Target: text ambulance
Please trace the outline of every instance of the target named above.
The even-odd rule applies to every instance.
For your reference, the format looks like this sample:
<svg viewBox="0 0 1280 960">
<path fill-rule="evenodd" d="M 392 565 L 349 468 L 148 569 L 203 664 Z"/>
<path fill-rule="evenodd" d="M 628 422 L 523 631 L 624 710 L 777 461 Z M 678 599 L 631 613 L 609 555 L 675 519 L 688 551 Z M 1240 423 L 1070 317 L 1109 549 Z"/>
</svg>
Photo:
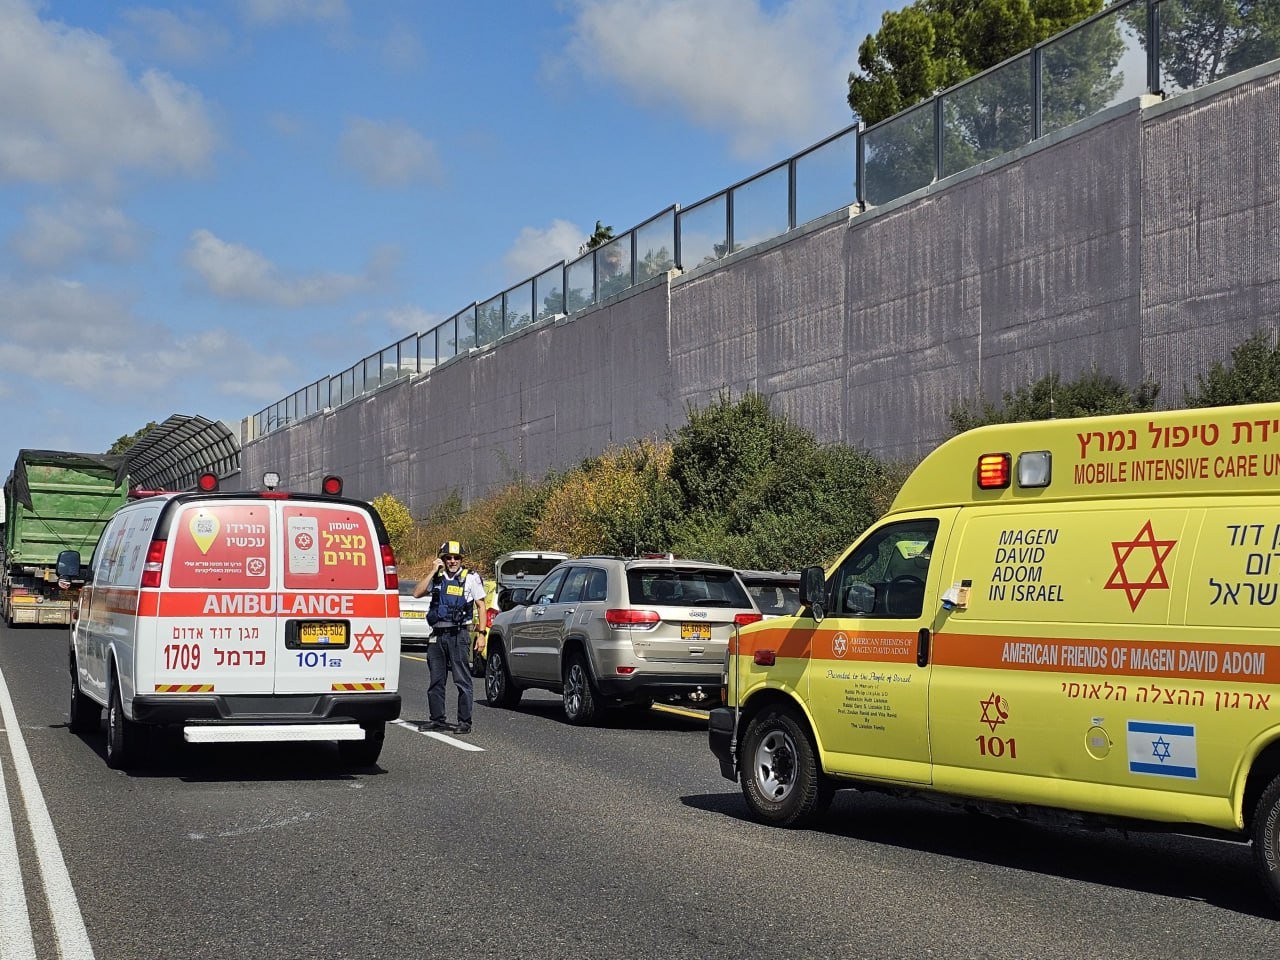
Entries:
<svg viewBox="0 0 1280 960">
<path fill-rule="evenodd" d="M 728 779 L 742 771 L 742 791 L 756 818 L 787 826 L 814 818 L 839 786 L 911 788 L 1007 804 L 1075 811 L 1088 820 L 1229 831 L 1254 842 L 1257 863 L 1272 896 L 1280 901 L 1280 437 L 1280 404 L 985 427 L 951 439 L 926 458 L 904 484 L 890 511 L 828 570 L 805 570 L 801 614 L 747 627 L 727 658 L 726 704 L 711 715 L 710 744 Z"/>
<path fill-rule="evenodd" d="M 149 726 L 180 725 L 188 742 L 337 740 L 342 761 L 360 766 L 375 763 L 381 751 L 386 721 L 399 717 L 399 612 L 395 561 L 381 518 L 366 504 L 345 498 L 270 491 L 155 495 L 127 503 L 110 520 L 94 552 L 70 635 L 71 728 L 78 733 L 97 730 L 101 707 L 107 708 L 107 761 L 123 767 L 144 759 Z M 81 560 L 70 551 L 59 558 L 59 571 L 71 577 Z M 325 482 L 339 491 L 337 477 Z"/>
</svg>

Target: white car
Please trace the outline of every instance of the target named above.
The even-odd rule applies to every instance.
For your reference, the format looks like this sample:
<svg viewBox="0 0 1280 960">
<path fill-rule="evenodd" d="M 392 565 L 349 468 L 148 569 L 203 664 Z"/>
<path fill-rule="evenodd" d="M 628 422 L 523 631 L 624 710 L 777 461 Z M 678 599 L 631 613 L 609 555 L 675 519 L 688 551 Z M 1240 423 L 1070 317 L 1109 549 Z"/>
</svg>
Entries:
<svg viewBox="0 0 1280 960">
<path fill-rule="evenodd" d="M 433 630 L 427 620 L 430 599 L 429 595 L 421 598 L 413 598 L 413 592 L 418 582 L 401 580 L 399 584 L 400 623 L 402 644 L 415 643 L 427 643 Z"/>
</svg>

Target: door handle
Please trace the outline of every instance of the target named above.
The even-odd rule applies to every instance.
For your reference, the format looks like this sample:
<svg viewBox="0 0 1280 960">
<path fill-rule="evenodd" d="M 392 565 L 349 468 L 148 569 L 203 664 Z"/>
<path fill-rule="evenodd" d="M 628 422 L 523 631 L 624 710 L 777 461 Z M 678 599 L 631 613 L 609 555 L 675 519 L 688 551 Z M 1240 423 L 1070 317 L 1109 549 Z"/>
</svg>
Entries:
<svg viewBox="0 0 1280 960">
<path fill-rule="evenodd" d="M 571 616 L 575 612 L 574 608 L 569 608 L 564 611 L 564 616 L 567 617 Z"/>
<path fill-rule="evenodd" d="M 930 646 L 930 632 L 928 628 L 921 628 L 918 633 L 918 641 L 916 662 L 919 667 L 923 667 L 927 666 L 929 662 Z"/>
<path fill-rule="evenodd" d="M 534 616 L 542 616 L 545 612 L 545 607 L 540 606 L 533 608 L 532 612 Z"/>
</svg>

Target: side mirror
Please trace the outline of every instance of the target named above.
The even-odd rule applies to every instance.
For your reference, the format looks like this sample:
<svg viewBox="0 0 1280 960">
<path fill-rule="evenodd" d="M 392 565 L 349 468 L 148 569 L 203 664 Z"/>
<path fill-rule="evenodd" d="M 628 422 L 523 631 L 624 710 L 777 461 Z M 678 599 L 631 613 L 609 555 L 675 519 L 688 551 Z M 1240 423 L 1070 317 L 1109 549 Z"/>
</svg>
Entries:
<svg viewBox="0 0 1280 960">
<path fill-rule="evenodd" d="M 529 604 L 529 598 L 530 588 L 516 588 L 510 591 L 510 603 L 514 606 L 524 606 Z"/>
<path fill-rule="evenodd" d="M 63 550 L 58 555 L 56 563 L 56 570 L 58 579 L 72 581 L 82 581 L 80 553 L 75 550 Z"/>
<path fill-rule="evenodd" d="M 822 567 L 814 565 L 804 568 L 801 574 L 801 581 L 800 592 L 803 603 L 810 607 L 815 622 L 820 622 L 825 618 L 824 606 L 826 599 L 826 592 L 825 573 Z"/>
</svg>

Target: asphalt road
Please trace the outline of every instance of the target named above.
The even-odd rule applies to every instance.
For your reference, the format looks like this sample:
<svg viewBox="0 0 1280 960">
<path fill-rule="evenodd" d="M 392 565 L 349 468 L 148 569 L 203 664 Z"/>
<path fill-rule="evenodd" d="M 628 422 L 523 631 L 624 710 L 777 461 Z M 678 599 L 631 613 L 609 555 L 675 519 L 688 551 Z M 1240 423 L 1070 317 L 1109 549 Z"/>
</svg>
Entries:
<svg viewBox="0 0 1280 960">
<path fill-rule="evenodd" d="M 35 953 L 10 948 L 11 957 L 54 958 L 79 917 L 96 958 L 257 958 L 994 957 L 1277 957 L 1280 927 L 1254 878 L 1247 846 L 1177 836 L 1099 833 L 985 818 L 938 805 L 853 792 L 840 793 L 820 830 L 782 831 L 750 823 L 737 786 L 721 779 L 707 747 L 704 722 L 657 712 L 619 714 L 604 727 L 581 729 L 564 724 L 556 698 L 532 692 L 514 712 L 476 706 L 473 750 L 399 726 L 390 727 L 379 769 L 354 773 L 340 769 L 333 745 L 166 745 L 149 768 L 129 775 L 106 768 L 102 733 L 82 738 L 66 730 L 66 637 L 61 631 L 0 628 L 0 667 L 18 724 L 0 736 L 3 803 L 11 814 L 26 903 L 0 886 L 0 936 L 28 923 Z M 39 805 L 22 786 L 25 746 L 74 892 L 68 899 L 41 839 Z M 411 650 L 402 673 L 407 719 L 425 716 L 426 662 Z"/>
</svg>

